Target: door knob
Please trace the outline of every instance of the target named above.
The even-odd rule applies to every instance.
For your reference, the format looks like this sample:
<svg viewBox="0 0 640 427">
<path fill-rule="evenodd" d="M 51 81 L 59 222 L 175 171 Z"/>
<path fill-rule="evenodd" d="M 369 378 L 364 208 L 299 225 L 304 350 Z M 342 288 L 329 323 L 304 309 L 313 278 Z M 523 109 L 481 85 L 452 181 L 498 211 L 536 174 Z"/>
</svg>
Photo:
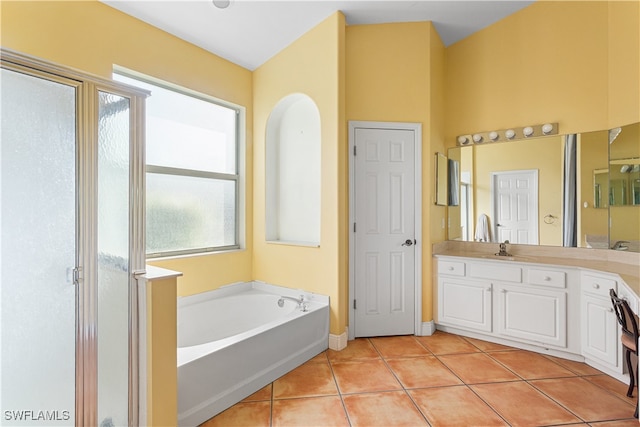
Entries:
<svg viewBox="0 0 640 427">
<path fill-rule="evenodd" d="M 402 246 L 412 246 L 414 243 L 414 241 L 410 239 L 407 239 L 403 244 L 402 242 Z"/>
</svg>

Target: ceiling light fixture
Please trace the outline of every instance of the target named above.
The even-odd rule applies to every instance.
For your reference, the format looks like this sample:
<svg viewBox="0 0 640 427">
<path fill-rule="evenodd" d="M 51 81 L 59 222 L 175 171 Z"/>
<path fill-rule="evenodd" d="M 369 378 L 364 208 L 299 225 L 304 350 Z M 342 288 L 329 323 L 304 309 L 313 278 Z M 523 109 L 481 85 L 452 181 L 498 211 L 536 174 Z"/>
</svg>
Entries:
<svg viewBox="0 0 640 427">
<path fill-rule="evenodd" d="M 212 0 L 214 6 L 220 9 L 224 9 L 230 6 L 231 0 Z"/>
<path fill-rule="evenodd" d="M 532 127 L 528 126 L 523 129 L 523 133 L 525 137 L 529 137 L 533 135 L 534 131 Z"/>
<path fill-rule="evenodd" d="M 553 125 L 551 123 L 547 123 L 542 126 L 542 130 L 543 134 L 547 135 L 551 133 L 553 129 Z"/>
<path fill-rule="evenodd" d="M 457 146 L 463 146 L 473 144 L 493 143 L 529 139 L 558 135 L 559 129 L 558 123 L 547 122 L 543 124 L 538 124 L 524 127 L 512 128 L 461 135 L 456 137 Z"/>
</svg>

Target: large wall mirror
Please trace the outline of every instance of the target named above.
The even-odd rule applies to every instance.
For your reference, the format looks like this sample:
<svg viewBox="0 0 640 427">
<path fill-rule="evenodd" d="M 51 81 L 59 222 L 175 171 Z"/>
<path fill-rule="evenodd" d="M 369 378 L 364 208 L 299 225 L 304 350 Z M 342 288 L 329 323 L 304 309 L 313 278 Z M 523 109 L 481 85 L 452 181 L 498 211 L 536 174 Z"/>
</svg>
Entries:
<svg viewBox="0 0 640 427">
<path fill-rule="evenodd" d="M 456 192 L 455 203 L 449 203 L 449 240 L 497 242 L 507 240 L 513 243 L 558 246 L 574 246 L 588 248 L 607 248 L 640 252 L 640 122 L 619 128 L 576 135 L 573 145 L 566 135 L 557 135 L 499 143 L 479 144 L 449 149 L 449 162 L 456 165 L 457 184 L 449 190 Z M 572 210 L 563 198 L 565 185 L 573 185 L 576 196 L 575 215 L 564 215 Z M 565 183 L 565 169 L 571 170 L 570 158 L 575 158 L 575 184 Z M 564 225 L 574 223 L 575 242 L 568 245 Z M 475 226 L 481 221 L 488 221 L 488 228 Z"/>
</svg>

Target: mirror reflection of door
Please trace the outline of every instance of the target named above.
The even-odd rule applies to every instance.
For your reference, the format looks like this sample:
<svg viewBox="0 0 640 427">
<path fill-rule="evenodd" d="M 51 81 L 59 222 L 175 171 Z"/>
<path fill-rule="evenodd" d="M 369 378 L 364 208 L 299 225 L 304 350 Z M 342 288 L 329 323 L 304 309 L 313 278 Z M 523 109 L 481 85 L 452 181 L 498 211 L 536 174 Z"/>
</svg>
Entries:
<svg viewBox="0 0 640 427">
<path fill-rule="evenodd" d="M 500 242 L 508 241 L 514 244 L 538 244 L 538 170 L 524 170 L 520 171 L 492 172 L 492 192 L 494 227 L 496 240 Z"/>
</svg>

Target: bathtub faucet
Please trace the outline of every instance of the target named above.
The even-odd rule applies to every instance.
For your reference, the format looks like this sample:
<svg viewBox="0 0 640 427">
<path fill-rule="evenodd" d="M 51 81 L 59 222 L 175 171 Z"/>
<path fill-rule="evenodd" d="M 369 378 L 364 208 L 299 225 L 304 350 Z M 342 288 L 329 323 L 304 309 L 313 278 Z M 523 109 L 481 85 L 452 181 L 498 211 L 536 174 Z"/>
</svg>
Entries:
<svg viewBox="0 0 640 427">
<path fill-rule="evenodd" d="M 308 305 L 304 298 L 304 295 L 300 295 L 300 297 L 299 298 L 295 298 L 287 296 L 281 296 L 277 303 L 279 307 L 283 307 L 284 305 L 284 300 L 287 299 L 293 301 L 297 304 L 299 309 L 304 312 L 308 312 Z"/>
</svg>

